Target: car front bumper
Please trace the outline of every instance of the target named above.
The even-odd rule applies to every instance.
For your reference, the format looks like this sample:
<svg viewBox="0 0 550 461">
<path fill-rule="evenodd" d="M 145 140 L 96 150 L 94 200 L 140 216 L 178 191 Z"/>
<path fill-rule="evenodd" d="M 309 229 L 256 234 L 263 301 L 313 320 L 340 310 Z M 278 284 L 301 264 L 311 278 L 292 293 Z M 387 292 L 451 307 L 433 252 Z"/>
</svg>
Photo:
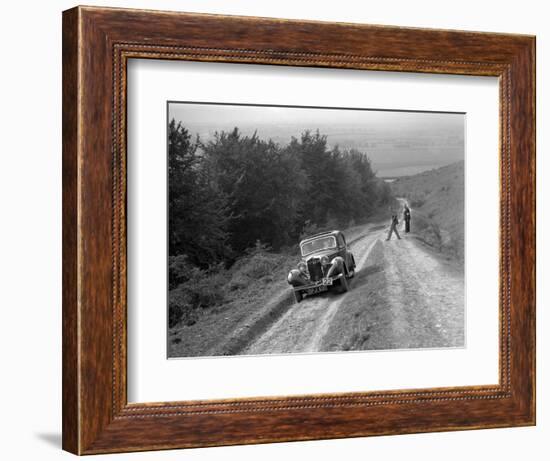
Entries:
<svg viewBox="0 0 550 461">
<path fill-rule="evenodd" d="M 341 273 L 336 275 L 329 277 L 324 278 L 321 280 L 303 285 L 293 286 L 294 292 L 301 292 L 307 294 L 307 295 L 314 294 L 326 291 L 334 284 L 334 282 L 345 275 Z"/>
</svg>

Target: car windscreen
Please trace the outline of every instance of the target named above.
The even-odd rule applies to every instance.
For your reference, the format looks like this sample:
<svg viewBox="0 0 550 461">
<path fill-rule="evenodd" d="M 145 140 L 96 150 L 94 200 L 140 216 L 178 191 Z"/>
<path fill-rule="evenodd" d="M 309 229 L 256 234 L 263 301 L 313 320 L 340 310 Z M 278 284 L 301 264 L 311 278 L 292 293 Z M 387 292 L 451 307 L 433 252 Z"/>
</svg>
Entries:
<svg viewBox="0 0 550 461">
<path fill-rule="evenodd" d="M 336 240 L 333 235 L 324 237 L 313 240 L 306 242 L 301 245 L 301 250 L 302 256 L 306 256 L 312 253 L 325 249 L 336 248 Z"/>
</svg>

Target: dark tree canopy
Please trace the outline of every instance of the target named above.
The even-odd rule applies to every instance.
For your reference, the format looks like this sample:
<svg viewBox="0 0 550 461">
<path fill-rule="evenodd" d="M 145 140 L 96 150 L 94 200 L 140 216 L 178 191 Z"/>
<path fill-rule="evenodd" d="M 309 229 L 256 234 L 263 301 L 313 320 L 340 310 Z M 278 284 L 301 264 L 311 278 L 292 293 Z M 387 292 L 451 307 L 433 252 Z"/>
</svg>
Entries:
<svg viewBox="0 0 550 461">
<path fill-rule="evenodd" d="M 224 193 L 215 188 L 204 166 L 205 161 L 204 157 L 198 154 L 199 140 L 193 142 L 189 133 L 181 124 L 171 120 L 169 127 L 168 143 L 169 217 L 169 255 L 185 255 L 190 262 L 198 266 L 222 261 L 228 256 L 229 250 L 227 246 L 228 233 L 227 229 L 230 218 L 230 212 L 227 198 Z"/>
<path fill-rule="evenodd" d="M 222 262 L 229 264 L 260 241 L 277 250 L 284 246 L 295 244 L 305 229 L 324 227 L 330 223 L 345 228 L 350 221 L 359 221 L 369 216 L 378 207 L 390 199 L 389 186 L 375 176 L 367 155 L 356 150 L 342 150 L 337 147 L 329 148 L 326 136 L 306 131 L 298 138 L 292 138 L 287 145 L 281 146 L 270 140 L 261 140 L 256 133 L 246 137 L 236 128 L 229 132 L 216 133 L 213 139 L 205 143 L 193 138 L 183 125 L 172 120 L 169 125 L 169 248 L 171 257 L 177 257 L 181 266 L 181 257 L 197 267 L 206 268 Z"/>
</svg>

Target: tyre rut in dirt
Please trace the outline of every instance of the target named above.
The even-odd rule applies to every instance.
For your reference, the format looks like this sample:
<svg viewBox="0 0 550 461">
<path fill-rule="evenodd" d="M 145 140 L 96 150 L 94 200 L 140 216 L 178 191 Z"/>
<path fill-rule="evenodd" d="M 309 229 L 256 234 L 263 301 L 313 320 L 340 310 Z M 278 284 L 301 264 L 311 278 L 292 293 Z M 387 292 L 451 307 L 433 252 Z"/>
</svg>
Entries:
<svg viewBox="0 0 550 461">
<path fill-rule="evenodd" d="M 209 356 L 232 355 L 239 355 L 258 337 L 264 333 L 281 317 L 294 305 L 295 298 L 286 289 L 280 299 L 276 302 L 262 315 L 250 323 L 248 327 L 236 334 L 234 332 L 213 351 L 208 354 Z"/>
</svg>

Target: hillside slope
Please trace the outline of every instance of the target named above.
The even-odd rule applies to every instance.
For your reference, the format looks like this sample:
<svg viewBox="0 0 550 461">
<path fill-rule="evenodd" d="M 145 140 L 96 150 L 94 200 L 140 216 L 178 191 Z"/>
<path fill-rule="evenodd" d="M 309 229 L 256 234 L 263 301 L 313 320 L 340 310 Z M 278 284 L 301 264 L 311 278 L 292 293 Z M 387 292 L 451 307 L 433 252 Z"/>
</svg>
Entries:
<svg viewBox="0 0 550 461">
<path fill-rule="evenodd" d="M 390 184 L 396 196 L 406 198 L 413 210 L 412 215 L 412 231 L 418 233 L 419 237 L 432 246 L 453 256 L 462 262 L 464 258 L 464 162 L 462 161 L 436 169 L 427 171 L 416 175 L 399 178 Z"/>
</svg>

